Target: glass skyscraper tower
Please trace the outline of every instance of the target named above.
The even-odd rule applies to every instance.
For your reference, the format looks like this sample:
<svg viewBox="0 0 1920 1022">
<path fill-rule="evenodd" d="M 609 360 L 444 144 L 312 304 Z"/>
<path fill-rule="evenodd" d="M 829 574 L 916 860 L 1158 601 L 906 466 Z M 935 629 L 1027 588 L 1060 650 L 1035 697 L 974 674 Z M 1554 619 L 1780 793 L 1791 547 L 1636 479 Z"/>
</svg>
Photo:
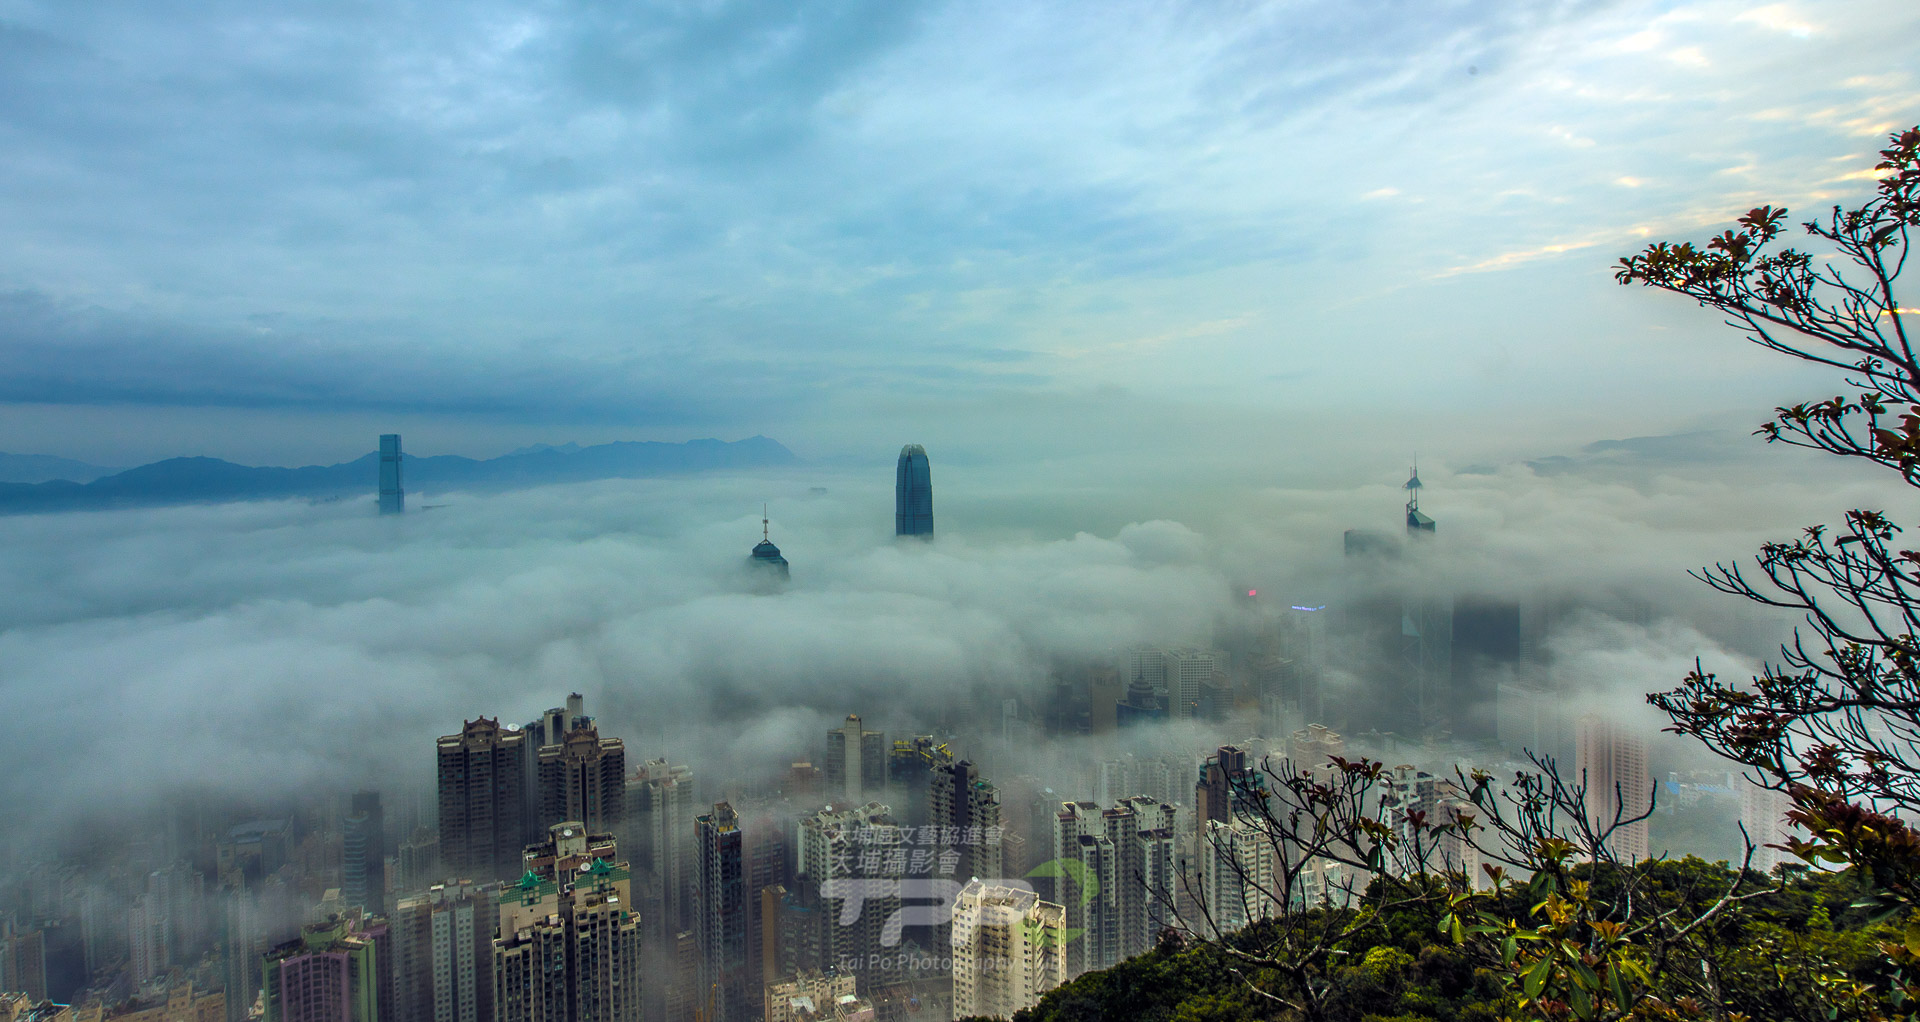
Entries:
<svg viewBox="0 0 1920 1022">
<path fill-rule="evenodd" d="M 909 444 L 903 447 L 898 459 L 896 490 L 896 535 L 931 538 L 934 533 L 931 488 L 928 457 L 920 444 Z"/>
</svg>

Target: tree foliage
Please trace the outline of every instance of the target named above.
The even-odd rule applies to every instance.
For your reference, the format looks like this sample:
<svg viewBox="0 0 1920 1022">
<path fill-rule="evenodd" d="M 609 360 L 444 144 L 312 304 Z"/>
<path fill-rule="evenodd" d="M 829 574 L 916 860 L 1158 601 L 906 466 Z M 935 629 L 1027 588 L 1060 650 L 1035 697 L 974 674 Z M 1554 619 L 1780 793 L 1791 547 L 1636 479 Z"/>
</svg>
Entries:
<svg viewBox="0 0 1920 1022">
<path fill-rule="evenodd" d="M 1684 733 L 1751 769 L 1757 781 L 1793 795 L 1792 821 L 1808 836 L 1791 840 L 1791 850 L 1814 864 L 1854 866 L 1874 881 L 1869 896 L 1887 911 L 1920 906 L 1920 837 L 1910 824 L 1920 805 L 1920 551 L 1903 548 L 1897 522 L 1884 509 L 1852 509 L 1837 528 L 1812 524 L 1796 538 L 1765 544 L 1751 568 L 1723 564 L 1699 573 L 1714 588 L 1758 603 L 1798 611 L 1806 620 L 1774 662 L 1747 683 L 1731 684 L 1698 669 L 1678 688 L 1648 697 Z M 1895 291 L 1920 220 L 1920 133 L 1920 127 L 1893 134 L 1875 169 L 1878 185 L 1869 201 L 1802 225 L 1814 244 L 1833 254 L 1779 246 L 1788 211 L 1763 205 L 1705 246 L 1658 244 L 1620 262 L 1617 279 L 1678 293 L 1721 312 L 1762 347 L 1841 372 L 1842 394 L 1781 408 L 1757 432 L 1767 439 L 1862 461 L 1895 472 L 1907 485 L 1920 486 L 1920 365 L 1912 341 L 1920 310 L 1901 306 Z"/>
</svg>

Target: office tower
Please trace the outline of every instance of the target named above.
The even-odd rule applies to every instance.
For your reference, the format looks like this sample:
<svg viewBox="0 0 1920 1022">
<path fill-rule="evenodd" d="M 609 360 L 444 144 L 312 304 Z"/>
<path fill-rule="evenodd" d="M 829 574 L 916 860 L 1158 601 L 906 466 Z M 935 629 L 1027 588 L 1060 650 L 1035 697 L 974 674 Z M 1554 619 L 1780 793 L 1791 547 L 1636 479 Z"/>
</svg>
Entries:
<svg viewBox="0 0 1920 1022">
<path fill-rule="evenodd" d="M 1404 486 L 1410 496 L 1405 508 L 1406 526 L 1410 536 L 1418 536 L 1424 533 L 1430 535 L 1436 533 L 1436 521 L 1419 509 L 1418 498 L 1423 485 L 1419 478 L 1416 467 L 1410 470 L 1410 478 Z"/>
<path fill-rule="evenodd" d="M 376 791 L 361 791 L 352 796 L 350 811 L 343 823 L 342 895 L 347 905 L 360 908 L 370 915 L 384 915 L 386 911 L 385 842 L 384 818 L 379 795 Z"/>
<path fill-rule="evenodd" d="M 1488 597 L 1462 596 L 1454 600 L 1451 642 L 1451 680 L 1449 695 L 1454 704 L 1450 715 L 1455 737 L 1479 741 L 1497 737 L 1499 686 L 1515 679 L 1521 664 L 1522 643 L 1521 610 L 1517 603 Z"/>
<path fill-rule="evenodd" d="M 900 880 L 906 867 L 893 852 L 902 848 L 902 836 L 886 805 L 871 801 L 857 808 L 825 809 L 800 821 L 800 885 L 819 892 L 820 944 L 827 968 L 856 974 L 860 990 L 867 993 L 898 951 L 898 931 L 885 932 L 885 923 L 894 918 L 901 901 L 897 886 L 888 891 L 886 882 Z M 844 911 L 855 916 L 849 921 L 841 920 Z M 881 881 L 879 888 L 862 882 Z"/>
<path fill-rule="evenodd" d="M 1197 820 L 1202 826 L 1206 821 L 1229 822 L 1237 817 L 1260 816 L 1266 797 L 1265 778 L 1256 761 L 1242 748 L 1229 745 L 1220 747 L 1201 764 L 1196 784 L 1194 805 Z"/>
<path fill-rule="evenodd" d="M 628 817 L 624 825 L 636 845 L 628 858 L 639 868 L 647 869 L 658 878 L 659 927 L 650 922 L 648 929 L 667 941 L 691 924 L 687 893 L 693 881 L 694 785 L 690 766 L 669 764 L 665 757 L 645 762 L 627 782 Z"/>
<path fill-rule="evenodd" d="M 618 832 L 625 813 L 625 754 L 623 741 L 617 738 L 601 738 L 591 722 L 577 725 L 558 742 L 541 749 L 538 758 L 540 796 L 538 817 L 546 827 L 564 820 L 578 821 L 591 832 Z"/>
<path fill-rule="evenodd" d="M 397 514 L 403 512 L 405 495 L 403 490 L 401 439 L 397 434 L 380 435 L 379 474 L 379 514 Z"/>
<path fill-rule="evenodd" d="M 699 954 L 696 989 L 709 1005 L 703 1017 L 709 1022 L 746 1022 L 752 1011 L 754 986 L 748 965 L 747 944 L 749 916 L 744 865 L 743 835 L 737 814 L 728 802 L 716 803 L 711 812 L 696 817 L 697 871 L 696 878 Z"/>
<path fill-rule="evenodd" d="M 1213 930 L 1221 934 L 1233 933 L 1256 921 L 1277 916 L 1281 907 L 1279 851 L 1271 834 L 1257 822 L 1243 818 L 1224 821 L 1213 819 L 1202 819 L 1201 843 L 1197 854 L 1201 904 Z"/>
<path fill-rule="evenodd" d="M 383 1022 L 392 1012 L 389 930 L 384 922 L 365 922 L 357 913 L 304 927 L 298 937 L 269 949 L 261 958 L 263 1022 Z"/>
<path fill-rule="evenodd" d="M 870 795 L 879 793 L 886 783 L 890 751 L 886 744 L 883 732 L 863 729 L 860 716 L 850 714 L 842 727 L 828 731 L 825 761 L 825 776 L 829 797 L 856 805 Z"/>
<path fill-rule="evenodd" d="M 465 880 L 433 885 L 423 894 L 399 900 L 390 921 L 393 954 L 394 1018 L 385 1022 L 492 1022 L 494 993 L 492 939 L 497 917 L 498 884 L 477 885 Z"/>
<path fill-rule="evenodd" d="M 1585 786 L 1587 811 L 1596 828 L 1603 831 L 1613 826 L 1616 820 L 1623 821 L 1646 814 L 1651 810 L 1652 783 L 1646 743 L 1621 723 L 1592 713 L 1581 716 L 1576 725 L 1575 773 L 1571 781 Z M 1623 863 L 1635 863 L 1647 858 L 1649 851 L 1648 824 L 1644 818 L 1615 830 L 1610 842 L 1611 849 Z"/>
<path fill-rule="evenodd" d="M 789 580 L 790 574 L 789 563 L 780 550 L 770 539 L 769 523 L 763 512 L 763 540 L 754 546 L 750 554 L 749 565 L 766 576 L 783 581 Z"/>
<path fill-rule="evenodd" d="M 924 448 L 918 444 L 908 444 L 902 448 L 897 465 L 896 490 L 896 535 L 932 538 L 934 531 L 931 488 L 928 459 Z"/>
<path fill-rule="evenodd" d="M 500 893 L 498 935 L 493 943 L 495 1022 L 638 1022 L 642 1017 L 641 923 L 631 896 L 630 873 L 611 834 L 590 834 L 576 821 L 564 821 L 550 828 L 548 839 L 524 849 L 525 875 Z"/>
<path fill-rule="evenodd" d="M 1055 883 L 1055 900 L 1065 908 L 1068 929 L 1083 931 L 1081 938 L 1068 945 L 1067 966 L 1069 976 L 1111 966 L 1152 946 L 1160 931 L 1173 921 L 1165 903 L 1176 892 L 1174 840 L 1176 831 L 1175 807 L 1138 795 L 1103 811 L 1093 802 L 1064 802 L 1056 815 L 1053 842 L 1055 865 L 1061 872 Z"/>
<path fill-rule="evenodd" d="M 976 877 L 992 880 L 1004 876 L 1001 841 L 1003 829 L 1001 804 L 998 791 L 991 783 L 981 778 L 975 764 L 962 760 L 932 768 L 929 787 L 930 825 L 940 829 L 939 843 L 954 852 L 955 874 L 961 881 Z"/>
<path fill-rule="evenodd" d="M 1124 700 L 1115 706 L 1116 725 L 1123 728 L 1158 720 L 1166 720 L 1169 714 L 1165 699 L 1157 693 L 1152 684 L 1144 678 L 1135 678 L 1128 686 Z"/>
<path fill-rule="evenodd" d="M 1218 683 L 1228 664 L 1224 651 L 1187 648 L 1173 648 L 1162 651 L 1164 678 L 1169 697 L 1170 715 L 1176 719 L 1212 719 L 1224 714 Z"/>
<path fill-rule="evenodd" d="M 1067 929 L 1064 906 L 1040 900 L 1033 891 L 994 884 L 975 878 L 964 887 L 956 899 L 951 936 L 953 1015 L 1012 1018 L 1017 1011 L 1034 1005 L 1044 993 L 1064 983 L 1067 977 L 1065 954 Z"/>
<path fill-rule="evenodd" d="M 521 732 L 502 728 L 495 717 L 466 721 L 461 734 L 438 738 L 438 815 L 440 855 L 443 869 L 452 875 L 470 879 L 499 879 L 519 876 L 527 817 L 524 743 L 527 737 Z"/>
</svg>

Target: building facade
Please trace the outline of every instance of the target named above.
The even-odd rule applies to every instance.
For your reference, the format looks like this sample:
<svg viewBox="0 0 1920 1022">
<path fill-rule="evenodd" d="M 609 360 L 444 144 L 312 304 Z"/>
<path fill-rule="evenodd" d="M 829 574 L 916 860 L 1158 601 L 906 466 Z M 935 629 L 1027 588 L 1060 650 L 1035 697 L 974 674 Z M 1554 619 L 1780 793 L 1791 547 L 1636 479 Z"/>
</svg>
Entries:
<svg viewBox="0 0 1920 1022">
<path fill-rule="evenodd" d="M 896 485 L 896 535 L 931 539 L 934 532 L 933 511 L 929 464 L 925 449 L 918 443 L 903 446 L 897 462 Z"/>
<path fill-rule="evenodd" d="M 464 723 L 462 733 L 438 739 L 438 772 L 439 848 L 442 868 L 452 875 L 479 880 L 518 877 L 527 824 L 525 734 L 501 726 L 496 718 L 482 718 Z"/>
<path fill-rule="evenodd" d="M 956 899 L 951 937 L 953 1013 L 956 1017 L 981 1016 L 1011 1018 L 1018 1011 L 1036 1004 L 1043 993 L 1066 982 L 1067 915 L 1063 906 L 1043 901 L 1031 890 L 994 884 L 975 878 L 964 887 Z"/>
<path fill-rule="evenodd" d="M 590 834 L 575 820 L 552 826 L 548 840 L 525 850 L 526 873 L 502 892 L 499 904 L 499 930 L 493 945 L 495 1022 L 642 1022 L 641 920 L 633 907 L 629 870 L 618 858 L 616 843 L 611 834 Z"/>
</svg>

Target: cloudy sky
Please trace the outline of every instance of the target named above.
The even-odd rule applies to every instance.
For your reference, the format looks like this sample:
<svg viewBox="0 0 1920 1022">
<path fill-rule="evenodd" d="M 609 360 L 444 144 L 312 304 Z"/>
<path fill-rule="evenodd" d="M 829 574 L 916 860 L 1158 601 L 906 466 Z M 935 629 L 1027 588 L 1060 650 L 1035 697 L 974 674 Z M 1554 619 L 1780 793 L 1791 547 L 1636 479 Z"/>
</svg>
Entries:
<svg viewBox="0 0 1920 1022">
<path fill-rule="evenodd" d="M 244 2 L 240 0 L 0 0 L 0 449 L 125 464 L 188 452 L 274 465 L 348 459 L 397 428 L 415 452 L 495 455 L 528 442 L 770 434 L 809 458 L 831 459 L 919 440 L 950 457 L 996 457 L 1049 444 L 1094 451 L 1152 437 L 1193 444 L 1273 429 L 1392 438 L 1420 431 L 1432 456 L 1520 456 L 1588 440 L 1747 422 L 1805 389 L 1804 377 L 1675 299 L 1614 286 L 1607 266 L 1649 238 L 1693 236 L 1764 200 L 1804 209 L 1862 194 L 1871 152 L 1885 132 L 1920 119 L 1920 9 L 1905 0 L 1634 2 L 1072 4 L 1020 2 Z"/>
</svg>

